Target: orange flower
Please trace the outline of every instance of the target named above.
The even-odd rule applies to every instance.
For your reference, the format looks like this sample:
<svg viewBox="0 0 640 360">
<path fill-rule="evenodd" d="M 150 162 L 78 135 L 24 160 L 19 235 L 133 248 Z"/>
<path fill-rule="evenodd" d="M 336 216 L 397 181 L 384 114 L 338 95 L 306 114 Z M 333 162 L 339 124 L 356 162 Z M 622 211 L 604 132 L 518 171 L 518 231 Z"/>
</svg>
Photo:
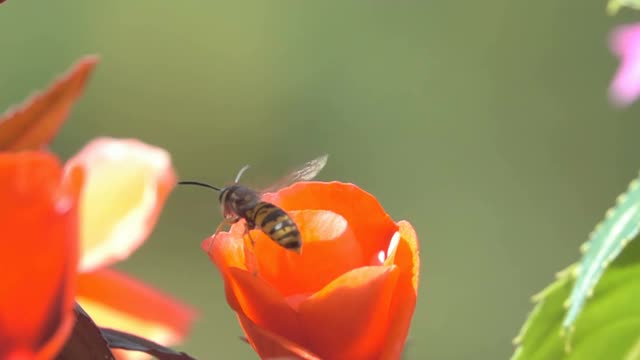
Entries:
<svg viewBox="0 0 640 360">
<path fill-rule="evenodd" d="M 2 233 L 0 243 L 0 260 L 3 270 L 0 291 L 0 358 L 12 360 L 25 359 L 49 359 L 54 357 L 63 346 L 74 324 L 73 307 L 74 303 L 78 240 L 77 221 L 77 204 L 82 182 L 81 173 L 69 173 L 69 177 L 63 178 L 62 166 L 54 155 L 38 152 L 0 153 L 0 228 Z"/>
<path fill-rule="evenodd" d="M 300 182 L 272 194 L 265 194 L 263 199 L 282 207 L 298 223 L 303 239 L 302 254 L 297 254 L 283 249 L 258 230 L 250 232 L 255 244 L 253 251 L 244 248 L 244 221 L 234 224 L 229 231 L 203 241 L 202 249 L 210 249 L 209 255 L 223 276 L 228 303 L 237 314 L 240 323 L 250 343 L 261 358 L 290 357 L 309 359 L 400 359 L 416 303 L 419 268 L 419 257 L 416 233 L 407 221 L 393 222 L 374 197 L 354 185 L 342 183 Z"/>
<path fill-rule="evenodd" d="M 98 139 L 91 142 L 61 169 L 55 157 L 44 152 L 17 153 L 19 151 L 44 149 L 63 123 L 82 90 L 97 61 L 96 57 L 86 57 L 44 91 L 0 117 L 0 223 L 2 231 L 0 258 L 10 271 L 3 273 L 4 282 L 0 293 L 13 295 L 0 297 L 0 358 L 11 355 L 15 359 L 51 359 L 62 347 L 73 323 L 72 308 L 75 297 L 98 325 L 136 334 L 164 345 L 172 345 L 184 337 L 194 318 L 194 311 L 180 303 L 140 282 L 106 267 L 116 261 L 123 259 L 140 246 L 151 231 L 167 196 L 175 184 L 175 175 L 168 152 L 136 140 Z M 62 197 L 63 191 L 58 188 L 64 173 L 76 190 L 75 197 Z M 139 353 L 118 351 L 118 358 L 131 358 Z M 76 178 L 79 171 L 83 174 L 83 186 Z M 78 240 L 81 244 L 81 256 L 78 264 Z"/>
</svg>

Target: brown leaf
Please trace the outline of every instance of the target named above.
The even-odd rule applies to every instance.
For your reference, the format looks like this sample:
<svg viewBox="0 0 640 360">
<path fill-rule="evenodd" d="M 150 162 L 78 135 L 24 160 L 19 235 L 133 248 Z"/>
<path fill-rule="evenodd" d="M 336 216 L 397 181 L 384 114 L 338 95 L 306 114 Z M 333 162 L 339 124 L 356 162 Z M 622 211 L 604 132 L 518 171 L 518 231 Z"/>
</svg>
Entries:
<svg viewBox="0 0 640 360">
<path fill-rule="evenodd" d="M 98 60 L 98 56 L 86 56 L 78 61 L 69 72 L 59 78 L 47 89 L 29 98 L 16 108 L 9 110 L 0 117 L 0 151 L 15 151 L 33 149 L 39 149 L 49 143 L 57 133 L 68 115 L 73 105 L 82 94 L 86 82 Z"/>
<path fill-rule="evenodd" d="M 115 360 L 114 356 L 110 350 L 108 341 L 105 338 L 100 330 L 89 315 L 84 311 L 80 305 L 76 303 L 74 311 L 76 316 L 76 322 L 73 331 L 61 352 L 57 355 L 55 360 L 72 360 L 76 359 L 93 360 Z"/>
</svg>

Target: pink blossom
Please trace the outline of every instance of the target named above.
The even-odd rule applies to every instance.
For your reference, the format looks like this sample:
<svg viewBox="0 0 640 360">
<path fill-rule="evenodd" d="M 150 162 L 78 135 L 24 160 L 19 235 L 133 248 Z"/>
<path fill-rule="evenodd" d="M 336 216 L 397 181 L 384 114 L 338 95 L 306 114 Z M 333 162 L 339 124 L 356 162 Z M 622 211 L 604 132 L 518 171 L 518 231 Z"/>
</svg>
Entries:
<svg viewBox="0 0 640 360">
<path fill-rule="evenodd" d="M 632 103 L 640 94 L 640 23 L 636 24 L 624 25 L 617 28 L 612 32 L 609 42 L 610 42 L 611 51 L 620 58 L 620 64 L 614 77 L 609 90 L 611 101 L 619 106 L 626 106 Z"/>
</svg>

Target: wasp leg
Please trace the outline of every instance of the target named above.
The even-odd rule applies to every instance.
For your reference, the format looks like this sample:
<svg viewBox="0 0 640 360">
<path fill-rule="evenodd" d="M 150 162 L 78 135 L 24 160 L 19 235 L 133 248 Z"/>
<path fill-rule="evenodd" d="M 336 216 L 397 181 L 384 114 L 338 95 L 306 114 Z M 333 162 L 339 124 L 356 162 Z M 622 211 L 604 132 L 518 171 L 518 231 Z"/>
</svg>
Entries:
<svg viewBox="0 0 640 360">
<path fill-rule="evenodd" d="M 207 253 L 209 253 L 213 244 L 213 243 L 215 240 L 215 238 L 221 230 L 222 228 L 226 223 L 226 221 L 222 221 L 219 225 L 214 233 L 210 238 L 207 248 Z"/>
<path fill-rule="evenodd" d="M 225 216 L 210 239 L 207 249 L 207 253 L 209 253 L 214 242 L 215 238 L 221 230 L 222 228 L 225 224 L 230 225 L 234 224 L 236 222 L 240 219 L 238 216 Z"/>
<path fill-rule="evenodd" d="M 245 228 L 245 233 L 243 237 L 244 239 L 245 259 L 246 267 L 247 265 L 247 270 L 251 272 L 253 276 L 258 276 L 258 266 L 254 251 L 255 242 L 251 235 L 250 230 L 247 225 Z"/>
</svg>

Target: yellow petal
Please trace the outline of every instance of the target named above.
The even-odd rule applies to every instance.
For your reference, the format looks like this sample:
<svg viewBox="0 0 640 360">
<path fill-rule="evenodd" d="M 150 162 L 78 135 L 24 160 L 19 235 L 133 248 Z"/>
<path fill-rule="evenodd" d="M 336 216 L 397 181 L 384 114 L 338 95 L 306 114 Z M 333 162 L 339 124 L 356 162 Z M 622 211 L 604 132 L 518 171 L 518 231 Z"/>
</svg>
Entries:
<svg viewBox="0 0 640 360">
<path fill-rule="evenodd" d="M 85 185 L 80 202 L 80 220 L 82 252 L 79 271 L 90 271 L 125 258 L 141 245 L 152 229 L 168 194 L 175 185 L 176 179 L 169 154 L 164 150 L 133 139 L 98 138 L 88 144 L 66 164 L 67 169 L 83 165 L 86 175 Z"/>
</svg>

